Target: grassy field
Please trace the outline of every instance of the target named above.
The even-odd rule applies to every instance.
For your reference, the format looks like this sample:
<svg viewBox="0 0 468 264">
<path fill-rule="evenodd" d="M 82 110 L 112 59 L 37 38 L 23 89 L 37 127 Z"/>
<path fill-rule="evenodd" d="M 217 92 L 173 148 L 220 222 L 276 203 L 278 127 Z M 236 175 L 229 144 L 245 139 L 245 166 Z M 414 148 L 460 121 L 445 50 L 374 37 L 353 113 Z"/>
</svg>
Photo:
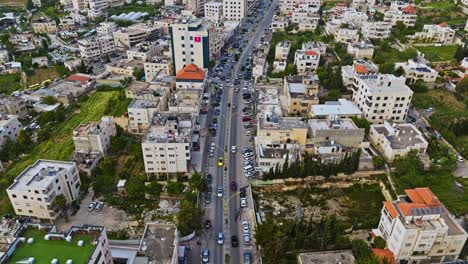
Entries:
<svg viewBox="0 0 468 264">
<path fill-rule="evenodd" d="M 52 259 L 56 258 L 59 263 L 65 263 L 69 258 L 75 263 L 87 263 L 88 259 L 92 254 L 95 246 L 92 244 L 93 238 L 92 236 L 78 235 L 74 235 L 72 241 L 68 242 L 64 240 L 48 240 L 43 239 L 47 232 L 39 230 L 28 229 L 22 235 L 27 238 L 34 238 L 34 242 L 30 245 L 26 243 L 21 243 L 7 263 L 17 263 L 17 262 L 34 256 L 36 264 L 47 264 L 51 263 Z M 84 244 L 81 248 L 76 244 L 80 240 L 84 240 Z"/>
<path fill-rule="evenodd" d="M 457 49 L 457 45 L 452 45 L 448 46 L 442 46 L 438 47 L 434 46 L 418 46 L 417 49 L 421 52 L 425 54 L 425 58 L 432 62 L 445 61 L 451 61 L 455 60 L 454 56 Z"/>
<path fill-rule="evenodd" d="M 20 73 L 16 73 L 18 74 L 14 74 L 0 75 L 0 94 L 5 94 L 9 95 L 10 94 L 14 91 L 21 89 L 21 85 L 20 84 L 21 77 Z"/>
<path fill-rule="evenodd" d="M 456 7 L 455 3 L 452 1 L 436 1 L 438 2 L 421 3 L 421 7 L 427 8 L 442 9 L 448 9 Z"/>
<path fill-rule="evenodd" d="M 34 74 L 32 76 L 28 76 L 27 81 L 27 85 L 29 86 L 35 84 L 39 84 L 43 81 L 48 79 L 52 80 L 58 76 L 57 71 L 56 73 L 55 68 L 51 67 L 52 68 L 39 68 L 34 70 Z"/>
<path fill-rule="evenodd" d="M 418 8 L 418 16 L 417 23 L 420 27 L 424 24 L 438 24 L 444 22 L 448 23 L 451 27 L 463 27 L 466 22 L 466 16 L 463 12 L 460 6 L 455 5 L 454 1 L 435 1 L 437 2 L 422 3 L 420 8 Z"/>
<path fill-rule="evenodd" d="M 64 122 L 57 125 L 52 139 L 45 141 L 36 146 L 31 153 L 14 163 L 4 174 L 0 181 L 1 186 L 5 187 L 22 171 L 38 159 L 69 160 L 74 150 L 74 147 L 72 139 L 72 132 L 79 124 L 90 121 L 96 121 L 100 119 L 105 112 L 107 105 L 112 98 L 116 98 L 120 92 L 116 91 L 108 91 L 104 92 L 95 92 L 83 103 L 81 105 L 80 109 L 73 114 Z M 0 197 L 0 214 L 9 209 L 10 204 L 4 192 Z"/>
<path fill-rule="evenodd" d="M 396 49 L 392 48 L 388 48 L 388 49 L 384 51 L 385 50 L 377 49 L 374 53 L 374 58 L 373 58 L 376 64 L 403 62 L 404 62 L 413 57 L 414 51 L 414 49 L 412 53 L 411 48 L 407 50 L 403 51 L 399 51 Z"/>
</svg>

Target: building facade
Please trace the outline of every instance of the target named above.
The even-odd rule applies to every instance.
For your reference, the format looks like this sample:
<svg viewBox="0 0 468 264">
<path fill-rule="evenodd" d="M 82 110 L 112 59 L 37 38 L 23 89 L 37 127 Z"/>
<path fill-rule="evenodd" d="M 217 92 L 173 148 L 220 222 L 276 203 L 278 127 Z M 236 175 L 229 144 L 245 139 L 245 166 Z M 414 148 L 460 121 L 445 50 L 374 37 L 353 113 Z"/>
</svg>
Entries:
<svg viewBox="0 0 468 264">
<path fill-rule="evenodd" d="M 106 156 L 111 144 L 111 137 L 116 135 L 116 129 L 114 121 L 111 117 L 103 116 L 100 122 L 93 123 L 88 123 L 79 125 L 73 132 L 73 140 L 75 147 L 75 151 L 86 152 L 99 152 L 102 156 Z"/>
<path fill-rule="evenodd" d="M 17 115 L 13 115 L 1 114 L 0 112 L 0 148 L 3 146 L 8 139 L 15 141 L 19 133 L 22 129 L 22 125 L 19 121 Z"/>
</svg>

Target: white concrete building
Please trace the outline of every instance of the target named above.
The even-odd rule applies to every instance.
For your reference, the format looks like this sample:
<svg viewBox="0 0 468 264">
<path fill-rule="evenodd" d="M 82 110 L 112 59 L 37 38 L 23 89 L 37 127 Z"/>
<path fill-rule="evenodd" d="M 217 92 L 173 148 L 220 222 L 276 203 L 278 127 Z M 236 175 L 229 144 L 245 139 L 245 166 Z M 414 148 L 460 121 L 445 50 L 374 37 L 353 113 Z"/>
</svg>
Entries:
<svg viewBox="0 0 468 264">
<path fill-rule="evenodd" d="M 400 63 L 395 63 L 395 68 L 397 68 L 401 67 L 404 71 L 404 76 L 408 79 L 410 83 L 414 83 L 418 80 L 422 80 L 424 82 L 429 83 L 433 83 L 436 81 L 438 74 L 439 73 L 425 64 L 417 62 L 412 59 L 410 59 L 406 62 Z"/>
<path fill-rule="evenodd" d="M 384 22 L 364 22 L 361 29 L 362 34 L 364 38 L 369 39 L 385 39 L 389 37 L 390 38 L 392 25 L 390 23 Z"/>
<path fill-rule="evenodd" d="M 348 53 L 352 55 L 355 59 L 369 59 L 369 60 L 373 58 L 374 50 L 374 46 L 371 42 L 367 42 L 361 41 L 363 42 L 349 43 L 348 42 L 347 51 Z"/>
<path fill-rule="evenodd" d="M 189 64 L 177 72 L 176 77 L 176 87 L 178 90 L 183 89 L 195 89 L 203 91 L 206 84 L 206 74 L 204 70 L 198 67 L 194 64 Z"/>
<path fill-rule="evenodd" d="M 154 81 L 159 78 L 163 78 L 166 76 L 173 75 L 173 65 L 172 60 L 171 60 L 167 58 L 158 58 L 156 57 L 154 58 L 148 62 L 144 62 L 145 80 L 146 82 L 150 82 Z"/>
<path fill-rule="evenodd" d="M 210 48 L 209 41 L 208 24 L 204 23 L 202 19 L 190 17 L 187 17 L 174 22 L 170 27 L 171 42 L 173 55 L 174 71 L 177 72 L 183 68 L 187 64 L 193 63 L 202 68 L 208 68 L 210 57 Z"/>
<path fill-rule="evenodd" d="M 155 117 L 142 143 L 143 157 L 144 158 L 145 172 L 149 175 L 161 175 L 165 176 L 170 173 L 187 172 L 190 161 L 191 153 L 191 141 L 194 118 L 191 114 L 158 113 Z"/>
<path fill-rule="evenodd" d="M 289 20 L 287 18 L 275 15 L 270 25 L 270 28 L 273 32 L 284 31 L 289 24 Z"/>
<path fill-rule="evenodd" d="M 289 163 L 293 162 L 300 158 L 301 148 L 299 144 L 292 143 L 270 142 L 266 143 L 265 142 L 256 144 L 256 150 L 258 162 L 258 166 L 262 172 L 268 172 L 272 167 L 273 169 L 277 166 L 283 166 L 287 159 Z"/>
<path fill-rule="evenodd" d="M 169 91 L 158 93 L 158 96 L 153 97 L 149 99 L 135 98 L 130 104 L 128 108 L 129 122 L 128 131 L 133 134 L 145 134 L 148 130 L 153 118 L 156 114 L 156 112 L 166 110 L 167 103 L 169 96 Z"/>
<path fill-rule="evenodd" d="M 340 15 L 341 20 L 342 18 L 343 23 L 351 24 L 353 27 L 360 28 L 364 23 L 368 21 L 369 17 L 364 12 L 358 11 L 353 8 L 349 8 L 344 11 L 344 13 Z"/>
<path fill-rule="evenodd" d="M 221 2 L 209 2 L 205 4 L 205 13 L 204 15 L 205 19 L 206 19 L 215 23 L 218 23 L 222 21 L 223 15 L 223 3 Z"/>
<path fill-rule="evenodd" d="M 223 14 L 226 20 L 235 21 L 242 21 L 247 15 L 248 5 L 247 0 L 223 0 Z"/>
<path fill-rule="evenodd" d="M 107 35 L 111 36 L 113 32 L 115 32 L 117 29 L 115 22 L 101 22 L 96 28 L 97 35 L 100 36 L 107 36 Z"/>
<path fill-rule="evenodd" d="M 296 51 L 294 59 L 294 64 L 295 64 L 297 68 L 298 74 L 305 74 L 309 72 L 313 72 L 317 70 L 319 66 L 320 57 L 320 53 L 314 50 L 306 50 L 302 49 Z"/>
<path fill-rule="evenodd" d="M 356 29 L 343 28 L 339 28 L 336 33 L 335 35 L 335 39 L 337 42 L 348 43 L 354 43 L 358 41 L 359 41 L 359 37 L 358 30 Z"/>
<path fill-rule="evenodd" d="M 157 51 L 156 43 L 154 42 L 142 42 L 137 44 L 133 47 L 127 50 L 127 57 L 128 61 L 135 60 L 146 62 L 148 61 L 156 55 Z"/>
<path fill-rule="evenodd" d="M 428 143 L 421 132 L 412 124 L 409 123 L 403 124 L 392 123 L 385 121 L 384 124 L 374 124 L 370 126 L 369 135 L 370 142 L 391 162 L 395 160 L 395 158 L 402 157 L 412 150 L 417 150 L 420 155 L 426 153 Z"/>
<path fill-rule="evenodd" d="M 375 0 L 353 0 L 351 6 L 352 7 L 356 9 L 364 12 L 375 7 L 377 1 Z"/>
<path fill-rule="evenodd" d="M 356 103 L 363 113 L 366 119 L 373 123 L 378 123 L 382 124 L 386 119 L 395 122 L 404 122 L 406 118 L 413 93 L 409 87 L 405 83 L 405 78 L 387 74 L 381 74 L 379 75 L 371 75 L 364 77 L 356 78 L 355 86 L 353 89 L 353 101 Z"/>
<path fill-rule="evenodd" d="M 14 141 L 15 141 L 19 133 L 22 129 L 22 125 L 19 121 L 17 115 L 9 115 L 1 113 L 0 114 L 0 150 L 7 140 L 8 138 Z"/>
<path fill-rule="evenodd" d="M 106 36 L 95 37 L 91 37 L 86 39 L 82 39 L 77 42 L 79 47 L 81 58 L 85 60 L 90 60 L 98 58 L 103 55 L 104 55 L 116 52 L 116 48 L 114 40 L 111 36 L 106 35 Z"/>
<path fill-rule="evenodd" d="M 341 147 L 335 148 L 335 152 L 342 152 L 350 148 L 360 148 L 361 144 L 364 140 L 365 130 L 364 128 L 358 128 L 352 119 L 332 116 L 325 119 L 308 119 L 309 133 L 309 144 L 313 144 L 315 149 L 319 148 L 322 145 L 326 146 L 329 145 L 335 145 L 335 143 Z"/>
<path fill-rule="evenodd" d="M 92 152 L 99 152 L 102 156 L 106 156 L 111 144 L 111 137 L 116 136 L 116 129 L 115 124 L 112 118 L 107 116 L 103 116 L 99 122 L 89 122 L 84 124 L 80 124 L 73 132 L 73 140 L 75 147 L 75 151 L 87 153 Z"/>
<path fill-rule="evenodd" d="M 206 0 L 185 0 L 182 2 L 184 2 L 186 9 L 187 10 L 191 11 L 194 15 L 198 16 L 202 16 L 204 15 L 205 1 Z"/>
<path fill-rule="evenodd" d="M 406 195 L 399 196 L 394 202 L 385 202 L 381 213 L 381 217 L 378 228 L 371 230 L 374 234 L 383 238 L 387 243 L 387 248 L 393 253 L 396 263 L 447 263 L 457 260 L 459 255 L 463 248 L 468 236 L 466 232 L 429 188 L 405 189 Z"/>
<path fill-rule="evenodd" d="M 2 64 L 6 63 L 10 61 L 9 58 L 9 54 L 7 50 L 6 49 L 2 49 L 1 51 L 0 49 L 0 64 Z"/>
<path fill-rule="evenodd" d="M 91 18 L 96 18 L 101 16 L 105 14 L 107 9 L 109 8 L 109 5 L 107 0 L 87 0 L 89 9 L 88 10 L 88 16 Z"/>
<path fill-rule="evenodd" d="M 311 105 L 311 117 L 323 118 L 331 116 L 335 116 L 341 118 L 362 117 L 362 111 L 351 101 L 344 99 L 338 99 L 338 101 L 328 101 L 323 104 Z"/>
<path fill-rule="evenodd" d="M 279 8 L 282 14 L 288 14 L 289 12 L 302 11 L 315 13 L 319 13 L 318 12 L 322 4 L 320 0 L 283 0 L 279 1 Z"/>
<path fill-rule="evenodd" d="M 112 33 L 116 47 L 120 50 L 126 50 L 145 40 L 147 36 L 147 32 L 140 30 L 133 29 L 131 30 L 127 29 L 129 28 L 124 28 L 119 30 Z"/>
<path fill-rule="evenodd" d="M 378 66 L 371 61 L 359 60 L 353 61 L 353 65 L 346 65 L 341 67 L 341 69 L 343 84 L 348 90 L 352 90 L 355 86 L 357 78 L 376 78 L 377 74 L 379 70 Z"/>
<path fill-rule="evenodd" d="M 290 42 L 286 41 L 284 41 L 278 43 L 275 48 L 275 60 L 277 60 L 282 61 L 287 60 L 290 50 L 291 47 Z"/>
<path fill-rule="evenodd" d="M 406 7 L 401 7 L 395 4 L 393 4 L 397 2 L 392 2 L 392 5 L 390 9 L 384 13 L 384 22 L 392 23 L 390 24 L 394 27 L 397 23 L 398 22 L 402 22 L 405 26 L 410 27 L 414 27 L 416 22 L 417 16 L 417 10 L 411 5 L 407 5 L 409 4 L 405 3 Z"/>
<path fill-rule="evenodd" d="M 423 30 L 422 32 L 417 32 L 413 37 L 417 42 L 417 40 L 428 41 L 428 40 L 433 43 L 448 44 L 449 44 L 453 43 L 455 36 L 455 30 L 451 29 L 449 25 L 446 23 L 440 23 L 442 24 L 434 25 L 424 25 Z"/>
<path fill-rule="evenodd" d="M 16 177 L 13 183 L 6 190 L 15 212 L 18 215 L 27 216 L 35 218 L 53 220 L 57 218 L 59 210 L 53 206 L 53 201 L 56 196 L 60 195 L 64 195 L 68 204 L 78 199 L 81 183 L 77 168 L 74 162 L 57 161 L 49 160 L 38 160 L 28 167 Z"/>
</svg>

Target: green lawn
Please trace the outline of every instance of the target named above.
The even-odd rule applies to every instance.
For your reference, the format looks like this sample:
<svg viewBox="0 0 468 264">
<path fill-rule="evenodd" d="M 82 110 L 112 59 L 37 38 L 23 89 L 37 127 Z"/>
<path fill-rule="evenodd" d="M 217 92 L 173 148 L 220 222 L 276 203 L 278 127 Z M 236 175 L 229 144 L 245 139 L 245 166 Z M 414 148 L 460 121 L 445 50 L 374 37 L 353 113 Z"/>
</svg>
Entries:
<svg viewBox="0 0 468 264">
<path fill-rule="evenodd" d="M 376 49 L 374 53 L 374 61 L 376 64 L 391 63 L 401 62 L 405 62 L 409 59 L 414 57 L 414 55 L 416 55 L 415 51 L 411 48 L 408 49 L 404 51 L 399 51 L 393 48 L 389 48 L 385 50 L 386 51 L 380 49 Z"/>
<path fill-rule="evenodd" d="M 30 245 L 26 243 L 19 244 L 19 245 L 7 263 L 14 263 L 34 256 L 36 264 L 50 264 L 53 258 L 58 259 L 58 264 L 64 264 L 70 258 L 75 264 L 83 264 L 87 263 L 94 250 L 94 246 L 90 243 L 94 240 L 92 236 L 80 235 L 74 235 L 72 241 L 68 242 L 65 240 L 48 240 L 43 239 L 47 232 L 33 229 L 28 229 L 22 234 L 26 239 L 30 238 L 34 238 L 34 243 Z M 84 244 L 81 248 L 76 244 L 80 240 L 84 240 Z"/>
<path fill-rule="evenodd" d="M 457 49 L 457 45 L 451 45 L 449 46 L 442 46 L 438 47 L 434 46 L 423 46 L 425 47 L 420 46 L 416 47 L 419 51 L 425 54 L 425 58 L 430 61 L 432 62 L 445 61 L 451 61 L 455 60 L 454 55 Z"/>
<path fill-rule="evenodd" d="M 8 95 L 17 90 L 21 89 L 20 82 L 21 78 L 19 73 L 15 74 L 12 74 L 0 75 L 0 94 L 6 94 Z"/>
<path fill-rule="evenodd" d="M 345 195 L 348 200 L 342 206 L 346 207 L 347 209 L 345 213 L 351 223 L 357 224 L 360 229 L 371 228 L 377 226 L 380 218 L 380 211 L 382 208 L 383 202 L 385 199 L 380 189 L 379 185 L 375 184 L 371 185 L 362 185 L 356 184 L 351 187 L 344 189 Z"/>
<path fill-rule="evenodd" d="M 432 2 L 426 3 L 428 2 L 421 3 L 421 6 L 425 8 L 443 9 L 448 9 L 456 7 L 454 1 L 438 1 L 436 2 Z"/>
</svg>

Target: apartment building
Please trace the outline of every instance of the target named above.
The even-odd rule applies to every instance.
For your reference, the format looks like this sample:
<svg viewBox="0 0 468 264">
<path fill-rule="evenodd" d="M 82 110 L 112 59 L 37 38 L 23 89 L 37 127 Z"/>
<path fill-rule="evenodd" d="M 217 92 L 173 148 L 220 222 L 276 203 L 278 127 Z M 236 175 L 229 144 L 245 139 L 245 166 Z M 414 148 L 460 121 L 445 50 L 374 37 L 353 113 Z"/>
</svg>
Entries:
<svg viewBox="0 0 468 264">
<path fill-rule="evenodd" d="M 352 26 L 357 28 L 361 28 L 364 23 L 368 21 L 369 17 L 363 12 L 355 10 L 357 9 L 352 8 L 348 8 L 341 14 L 340 14 L 339 18 L 341 18 L 343 23 L 347 24 L 351 24 Z"/>
<path fill-rule="evenodd" d="M 205 0 L 186 0 L 184 1 L 186 9 L 192 12 L 194 15 L 199 16 L 203 16 L 205 11 Z"/>
<path fill-rule="evenodd" d="M 100 36 L 111 36 L 113 32 L 115 32 L 117 29 L 116 23 L 114 22 L 101 22 L 96 28 L 97 35 Z"/>
<path fill-rule="evenodd" d="M 353 0 L 351 4 L 351 7 L 364 12 L 368 11 L 376 6 L 377 1 L 375 0 Z"/>
<path fill-rule="evenodd" d="M 449 44 L 453 43 L 455 35 L 455 30 L 451 29 L 449 25 L 446 23 L 440 23 L 442 24 L 434 25 L 424 25 L 423 30 L 422 32 L 417 32 L 412 38 L 416 40 L 420 40 L 429 41 L 433 43 L 448 44 Z"/>
<path fill-rule="evenodd" d="M 145 40 L 147 37 L 147 32 L 139 30 L 134 29 L 130 30 L 128 28 L 124 28 L 119 30 L 112 33 L 114 40 L 116 48 L 120 50 L 126 50 Z"/>
<path fill-rule="evenodd" d="M 309 119 L 308 122 L 310 139 L 308 144 L 313 144 L 316 151 L 320 153 L 319 147 L 331 145 L 338 146 L 332 151 L 337 153 L 342 152 L 348 149 L 355 149 L 360 147 L 364 139 L 365 132 L 365 128 L 358 128 L 351 119 L 332 116 L 325 119 Z"/>
<path fill-rule="evenodd" d="M 289 20 L 287 18 L 275 15 L 270 25 L 270 30 L 272 30 L 272 32 L 279 32 L 279 31 L 283 32 L 289 24 Z"/>
<path fill-rule="evenodd" d="M 78 44 L 80 52 L 81 58 L 85 60 L 91 60 L 96 59 L 104 55 L 113 53 L 117 51 L 113 37 L 107 35 L 103 35 L 98 37 L 92 37 L 85 39 L 78 40 Z"/>
<path fill-rule="evenodd" d="M 346 65 L 341 67 L 341 69 L 343 84 L 348 90 L 352 90 L 355 87 L 356 79 L 361 77 L 366 78 L 370 78 L 375 77 L 379 70 L 378 66 L 374 64 L 374 63 L 370 61 L 360 60 L 353 61 L 353 65 Z"/>
<path fill-rule="evenodd" d="M 16 115 L 21 118 L 28 114 L 28 111 L 26 107 L 27 105 L 27 101 L 19 97 L 11 96 L 6 96 L 0 95 L 0 113 L 12 115 Z"/>
<path fill-rule="evenodd" d="M 306 144 L 308 127 L 306 122 L 302 121 L 302 118 L 290 117 L 282 117 L 275 114 L 269 114 L 259 119 L 259 124 L 257 130 L 257 135 L 255 139 L 256 144 L 261 143 L 296 143 L 303 147 Z"/>
<path fill-rule="evenodd" d="M 279 1 L 279 8 L 282 14 L 287 14 L 290 12 L 298 11 L 302 11 L 314 13 L 318 13 L 319 10 L 322 4 L 320 0 L 283 0 Z"/>
<path fill-rule="evenodd" d="M 87 0 L 72 0 L 72 4 L 74 11 L 79 12 L 87 9 L 88 5 L 88 4 Z"/>
<path fill-rule="evenodd" d="M 15 178 L 14 182 L 6 190 L 13 207 L 15 214 L 25 216 L 41 219 L 55 220 L 58 216 L 59 208 L 53 207 L 53 201 L 56 196 L 60 195 L 64 196 L 68 204 L 78 199 L 81 184 L 78 170 L 74 162 L 70 162 L 49 160 L 37 160 L 35 163 L 29 166 Z"/>
<path fill-rule="evenodd" d="M 165 78 L 167 76 L 173 75 L 173 65 L 172 61 L 168 58 L 160 57 L 156 57 L 147 62 L 145 62 L 144 65 L 145 77 L 145 81 L 150 82 L 156 81 L 159 79 Z"/>
<path fill-rule="evenodd" d="M 19 133 L 22 129 L 22 125 L 19 121 L 17 115 L 13 115 L 3 114 L 0 113 L 0 149 L 5 143 L 8 139 L 15 141 Z"/>
<path fill-rule="evenodd" d="M 433 83 L 437 80 L 438 72 L 433 69 L 425 64 L 420 62 L 410 59 L 406 62 L 400 63 L 395 63 L 395 68 L 401 67 L 404 71 L 404 75 L 409 83 L 413 83 L 419 80 L 421 80 L 426 83 Z"/>
<path fill-rule="evenodd" d="M 296 51 L 294 59 L 294 63 L 297 67 L 299 74 L 304 74 L 315 71 L 318 68 L 321 54 L 325 54 L 327 46 L 323 47 L 321 42 L 308 42 L 303 44 L 301 49 Z"/>
<path fill-rule="evenodd" d="M 319 102 L 318 96 L 319 84 L 319 80 L 317 75 L 310 75 L 306 77 L 297 76 L 291 77 L 286 77 L 284 80 L 284 93 L 287 99 L 287 114 L 293 114 L 308 115 L 312 105 L 318 104 Z"/>
<path fill-rule="evenodd" d="M 405 83 L 405 78 L 387 74 L 378 74 L 380 75 L 361 76 L 360 78 L 356 78 L 355 88 L 353 88 L 353 100 L 363 113 L 364 117 L 371 122 L 381 124 L 386 120 L 390 120 L 394 122 L 404 122 L 406 118 L 413 93 L 409 87 Z"/>
<path fill-rule="evenodd" d="M 76 29 L 77 27 L 76 23 L 74 18 L 70 16 L 66 16 L 59 19 L 59 29 L 63 31 L 71 31 Z"/>
<path fill-rule="evenodd" d="M 290 162 L 294 162 L 295 160 L 300 159 L 301 149 L 301 145 L 294 143 L 260 143 L 255 145 L 257 155 L 258 165 L 262 172 L 267 172 L 275 168 L 278 164 L 278 166 L 282 167 L 286 161 Z"/>
<path fill-rule="evenodd" d="M 405 156 L 405 155 L 412 150 L 417 150 L 420 155 L 426 153 L 428 143 L 421 132 L 411 123 L 402 124 L 392 123 L 386 121 L 382 124 L 374 124 L 370 126 L 369 135 L 370 141 L 391 163 L 396 158 Z"/>
<path fill-rule="evenodd" d="M 384 14 L 384 22 L 390 23 L 393 27 L 394 26 L 398 23 L 396 22 L 402 22 L 405 26 L 410 27 L 414 27 L 416 22 L 417 16 L 417 10 L 411 5 L 407 5 L 407 2 L 403 8 L 401 5 L 393 4 L 397 2 L 392 2 L 392 4 L 390 10 L 386 11 Z"/>
<path fill-rule="evenodd" d="M 162 113 L 158 113 L 155 117 L 142 143 L 143 156 L 146 173 L 151 176 L 165 176 L 170 174 L 187 172 L 190 161 L 191 153 L 191 145 L 192 131 L 194 124 L 194 117 L 190 114 Z M 171 178 L 175 179 L 175 176 Z"/>
<path fill-rule="evenodd" d="M 219 58 L 221 55 L 221 51 L 226 45 L 234 34 L 239 26 L 239 21 L 226 21 L 218 25 L 212 24 L 209 29 L 209 42 L 210 58 L 213 59 Z"/>
<path fill-rule="evenodd" d="M 313 31 L 317 28 L 319 21 L 319 17 L 315 16 L 311 16 L 303 19 L 300 19 L 298 23 L 298 31 L 302 32 Z"/>
<path fill-rule="evenodd" d="M 369 59 L 369 60 L 373 58 L 374 50 L 374 46 L 371 42 L 367 42 L 361 41 L 363 42 L 348 43 L 347 50 L 348 54 L 350 54 L 356 59 Z"/>
<path fill-rule="evenodd" d="M 128 132 L 135 134 L 145 134 L 147 131 L 156 112 L 163 111 L 167 110 L 167 106 L 170 93 L 169 89 L 158 89 L 156 90 L 151 90 L 147 93 L 139 94 L 133 99 L 128 108 L 129 121 Z"/>
<path fill-rule="evenodd" d="M 202 94 L 203 91 L 198 89 L 184 89 L 182 90 L 178 90 L 170 96 L 168 103 L 168 111 L 175 113 L 199 113 L 201 104 Z"/>
<path fill-rule="evenodd" d="M 247 15 L 248 8 L 248 4 L 247 0 L 223 0 L 223 14 L 225 19 L 229 21 L 242 21 Z"/>
<path fill-rule="evenodd" d="M 221 2 L 209 2 L 205 4 L 205 12 L 204 16 L 206 20 L 213 21 L 211 22 L 217 23 L 221 22 L 223 18 L 223 3 Z"/>
<path fill-rule="evenodd" d="M 110 63 L 105 64 L 105 68 L 107 72 L 112 73 L 119 75 L 124 75 L 129 77 L 133 77 L 133 73 L 136 67 L 139 70 L 143 70 L 144 66 L 144 62 L 135 60 L 131 60 L 131 61 L 125 59 L 121 59 Z"/>
<path fill-rule="evenodd" d="M 354 43 L 358 41 L 359 41 L 359 34 L 357 29 L 342 28 L 338 28 L 336 33 L 335 35 L 335 39 L 337 42 L 348 43 Z"/>
<path fill-rule="evenodd" d="M 384 202 L 378 228 L 371 230 L 374 234 L 381 237 L 386 240 L 387 248 L 393 253 L 395 263 L 447 263 L 456 261 L 466 241 L 468 236 L 466 232 L 463 228 L 444 206 L 437 196 L 435 196 L 429 188 L 417 188 L 413 189 L 405 189 L 405 195 L 399 196 L 394 202 Z"/>
<path fill-rule="evenodd" d="M 52 34 L 56 34 L 58 30 L 57 25 L 57 24 L 54 20 L 44 19 L 38 19 L 40 20 L 35 20 L 31 22 L 33 29 L 34 33 L 41 33 Z"/>
<path fill-rule="evenodd" d="M 275 60 L 277 60 L 282 61 L 287 60 L 290 50 L 291 47 L 290 42 L 286 41 L 284 41 L 278 43 L 275 48 Z"/>
<path fill-rule="evenodd" d="M 174 66 L 174 71 L 177 72 L 182 69 L 187 65 L 191 63 L 195 64 L 199 67 L 208 68 L 210 57 L 210 50 L 208 24 L 204 23 L 203 19 L 190 17 L 176 20 L 170 27 L 171 43 L 172 54 Z"/>
<path fill-rule="evenodd" d="M 105 14 L 107 9 L 109 8 L 109 4 L 107 0 L 87 0 L 88 4 L 88 16 L 93 19 L 101 16 Z"/>
<path fill-rule="evenodd" d="M 186 66 L 182 69 L 177 72 L 176 77 L 176 87 L 178 90 L 183 89 L 194 89 L 203 90 L 206 84 L 206 75 L 204 70 L 200 68 L 195 64 L 191 63 Z"/>
<path fill-rule="evenodd" d="M 323 104 L 311 105 L 311 116 L 317 118 L 324 118 L 332 116 L 334 117 L 343 118 L 362 117 L 362 112 L 353 102 L 342 98 L 337 101 L 328 101 Z"/>
<path fill-rule="evenodd" d="M 133 47 L 127 50 L 127 59 L 130 60 L 136 60 L 144 62 L 146 62 L 151 58 L 152 58 L 156 55 L 157 51 L 156 43 L 154 42 L 143 42 L 137 44 Z"/>
<path fill-rule="evenodd" d="M 75 148 L 75 151 L 88 153 L 89 152 L 99 152 L 102 156 L 106 156 L 111 144 L 111 137 L 116 136 L 116 129 L 115 124 L 112 118 L 113 117 L 103 116 L 99 122 L 89 122 L 84 124 L 80 124 L 73 132 L 73 140 Z"/>
<path fill-rule="evenodd" d="M 385 39 L 389 37 L 390 37 L 392 25 L 390 23 L 384 22 L 364 22 L 361 29 L 361 32 L 364 38 L 369 39 Z"/>
</svg>

